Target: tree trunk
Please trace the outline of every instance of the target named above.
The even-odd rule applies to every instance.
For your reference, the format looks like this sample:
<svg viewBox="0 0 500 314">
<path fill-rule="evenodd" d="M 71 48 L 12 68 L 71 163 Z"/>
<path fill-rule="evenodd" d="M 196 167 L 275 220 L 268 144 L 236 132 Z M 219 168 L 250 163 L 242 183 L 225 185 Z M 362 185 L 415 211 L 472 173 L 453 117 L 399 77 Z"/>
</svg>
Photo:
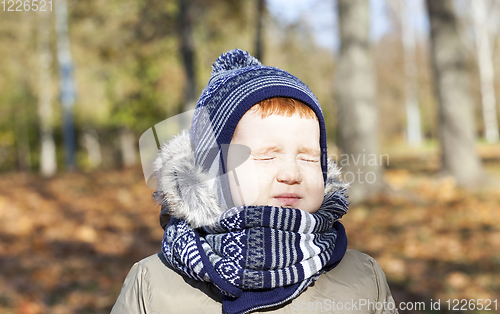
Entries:
<svg viewBox="0 0 500 314">
<path fill-rule="evenodd" d="M 339 143 L 342 153 L 340 160 L 340 165 L 343 169 L 345 181 L 351 182 L 350 198 L 351 202 L 360 202 L 381 191 L 385 186 L 383 178 L 383 169 L 379 154 L 378 127 L 378 115 L 376 101 L 376 88 L 372 50 L 369 36 L 370 22 L 369 0 L 338 0 L 338 16 L 341 46 L 338 58 L 336 89 L 338 112 Z"/>
<path fill-rule="evenodd" d="M 69 45 L 68 29 L 67 4 L 66 0 L 58 0 L 54 5 L 56 20 L 57 44 L 57 52 L 60 75 L 60 83 L 61 103 L 63 111 L 63 135 L 65 150 L 65 161 L 66 169 L 70 171 L 76 169 L 75 154 L 76 147 L 75 142 L 73 114 L 73 108 L 75 101 L 75 93 L 72 75 L 73 70 L 72 61 Z"/>
<path fill-rule="evenodd" d="M 23 103 L 18 103 L 18 110 L 14 114 L 16 133 L 16 143 L 17 153 L 18 167 L 19 171 L 30 171 L 31 165 L 31 151 L 29 141 L 29 136 L 28 127 L 26 119 L 26 105 Z"/>
<path fill-rule="evenodd" d="M 475 0 L 471 2 L 474 25 L 477 58 L 480 76 L 482 104 L 485 138 L 490 143 L 498 142 L 499 138 L 499 134 L 496 107 L 496 100 L 494 84 L 494 68 L 492 58 L 492 53 L 490 45 L 490 36 L 488 26 L 488 20 L 486 4 L 484 0 Z"/>
<path fill-rule="evenodd" d="M 182 111 L 183 112 L 196 108 L 196 92 L 195 69 L 195 54 L 194 41 L 192 27 L 192 6 L 193 0 L 178 0 L 179 11 L 178 22 L 178 32 L 181 58 L 183 63 L 186 80 L 186 84 L 184 94 L 184 105 Z"/>
<path fill-rule="evenodd" d="M 430 22 L 431 56 L 434 72 L 434 83 L 439 105 L 439 126 L 440 144 L 442 152 L 442 166 L 444 171 L 452 175 L 460 185 L 472 186 L 483 182 L 482 177 L 483 172 L 481 163 L 475 149 L 475 131 L 473 110 L 469 87 L 469 72 L 466 65 L 465 53 L 460 38 L 460 32 L 457 19 L 455 14 L 452 0 L 426 0 Z"/>
<path fill-rule="evenodd" d="M 137 142 L 133 133 L 130 129 L 124 127 L 120 129 L 120 143 L 123 163 L 124 167 L 130 167 L 135 165 L 137 161 Z"/>
<path fill-rule="evenodd" d="M 40 121 L 41 149 L 40 156 L 40 174 L 44 177 L 51 177 L 55 174 L 57 169 L 56 154 L 56 149 L 52 127 L 52 107 L 51 78 L 50 66 L 52 60 L 50 48 L 50 11 L 39 11 L 38 36 L 39 64 L 39 89 L 38 110 Z"/>
<path fill-rule="evenodd" d="M 27 104 L 25 99 L 16 99 L 15 109 L 13 113 L 14 125 L 16 137 L 15 139 L 16 145 L 18 168 L 19 171 L 31 171 L 31 151 L 29 139 L 29 131 L 30 117 L 28 110 Z M 29 23 L 26 19 L 26 16 L 22 15 L 19 21 L 20 34 L 22 38 L 29 38 L 29 27 L 24 27 Z M 27 82 L 17 82 L 17 84 L 27 84 Z M 14 61 L 18 63 L 19 59 Z"/>
<path fill-rule="evenodd" d="M 416 60 L 416 36 L 414 22 L 412 19 L 412 14 L 408 7 L 410 4 L 402 0 L 398 0 L 401 12 L 400 13 L 400 18 L 402 30 L 402 39 L 403 45 L 406 80 L 406 86 L 405 90 L 406 104 L 407 128 L 407 140 L 410 146 L 419 146 L 422 140 L 421 133 L 422 135 L 421 127 L 420 114 L 418 100 L 418 72 Z"/>
<path fill-rule="evenodd" d="M 263 63 L 263 35 L 262 35 L 264 11 L 265 4 L 265 0 L 256 0 L 257 2 L 257 15 L 256 19 L 257 23 L 256 27 L 255 48 L 255 52 L 254 56 Z"/>
<path fill-rule="evenodd" d="M 86 148 L 88 156 L 88 160 L 90 168 L 95 168 L 99 167 L 102 161 L 102 158 L 100 146 L 97 132 L 93 127 L 89 127 L 84 130 L 83 135 L 83 146 Z"/>
</svg>

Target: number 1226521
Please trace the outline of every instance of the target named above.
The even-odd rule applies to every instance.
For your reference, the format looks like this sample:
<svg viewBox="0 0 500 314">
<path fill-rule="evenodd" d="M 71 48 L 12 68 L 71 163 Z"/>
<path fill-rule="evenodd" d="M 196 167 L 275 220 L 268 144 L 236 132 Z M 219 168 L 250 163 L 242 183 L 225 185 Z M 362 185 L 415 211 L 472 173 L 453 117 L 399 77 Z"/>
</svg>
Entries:
<svg viewBox="0 0 500 314">
<path fill-rule="evenodd" d="M 15 11 L 19 12 L 26 11 L 52 11 L 52 0 L 24 0 L 26 1 L 18 0 L 3 0 L 0 2 L 2 5 L 3 11 L 11 11 L 15 12 Z"/>
</svg>

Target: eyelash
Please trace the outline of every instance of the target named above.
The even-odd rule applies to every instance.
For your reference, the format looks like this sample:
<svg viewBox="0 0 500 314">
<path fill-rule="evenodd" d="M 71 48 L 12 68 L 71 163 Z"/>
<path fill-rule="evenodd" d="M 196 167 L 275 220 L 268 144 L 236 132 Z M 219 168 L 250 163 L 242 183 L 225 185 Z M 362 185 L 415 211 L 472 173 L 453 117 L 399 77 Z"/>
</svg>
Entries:
<svg viewBox="0 0 500 314">
<path fill-rule="evenodd" d="M 301 158 L 300 160 L 308 162 L 317 162 L 320 160 L 309 159 L 305 158 Z"/>
<path fill-rule="evenodd" d="M 274 160 L 278 157 L 260 157 L 254 156 L 255 160 L 264 161 L 269 161 Z M 319 160 L 303 158 L 299 158 L 300 161 L 310 162 L 312 163 L 319 162 Z"/>
<path fill-rule="evenodd" d="M 276 159 L 276 157 L 255 157 L 254 156 L 255 160 L 264 161 L 268 161 Z"/>
</svg>

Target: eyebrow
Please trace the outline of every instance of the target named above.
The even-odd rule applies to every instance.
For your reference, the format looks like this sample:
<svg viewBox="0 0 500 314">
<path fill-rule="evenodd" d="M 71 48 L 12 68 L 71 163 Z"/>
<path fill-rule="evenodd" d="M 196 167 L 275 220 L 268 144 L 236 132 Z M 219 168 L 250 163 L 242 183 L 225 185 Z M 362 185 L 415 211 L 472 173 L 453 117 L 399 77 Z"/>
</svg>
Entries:
<svg viewBox="0 0 500 314">
<path fill-rule="evenodd" d="M 314 156 L 320 156 L 321 154 L 319 149 L 307 148 L 308 147 L 303 147 L 299 149 L 300 154 L 301 153 L 303 153 Z"/>
<path fill-rule="evenodd" d="M 252 154 L 264 154 L 274 152 L 276 152 L 280 150 L 280 147 L 276 146 L 268 146 L 270 147 L 266 147 L 258 149 L 252 151 Z"/>
</svg>

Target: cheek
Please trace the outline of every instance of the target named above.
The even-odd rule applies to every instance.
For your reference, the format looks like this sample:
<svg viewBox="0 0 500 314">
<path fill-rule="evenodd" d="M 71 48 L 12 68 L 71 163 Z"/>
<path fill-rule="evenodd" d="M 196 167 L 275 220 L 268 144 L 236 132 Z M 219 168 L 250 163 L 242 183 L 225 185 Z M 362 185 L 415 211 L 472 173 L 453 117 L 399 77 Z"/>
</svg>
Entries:
<svg viewBox="0 0 500 314">
<path fill-rule="evenodd" d="M 323 193 L 324 189 L 324 182 L 322 170 L 320 165 L 309 165 L 305 164 L 301 170 L 301 174 L 308 190 L 312 193 Z"/>
<path fill-rule="evenodd" d="M 306 174 L 304 182 L 307 183 L 305 187 L 309 198 L 306 207 L 308 212 L 312 213 L 317 211 L 321 205 L 323 201 L 324 193 L 324 181 L 322 172 L 320 167 L 311 169 L 305 172 Z"/>
<path fill-rule="evenodd" d="M 277 170 L 276 165 L 271 163 L 269 164 L 265 164 L 255 163 L 255 174 L 254 174 L 257 178 L 258 183 L 260 189 L 268 189 L 275 179 Z"/>
<path fill-rule="evenodd" d="M 269 171 L 266 171 L 260 167 L 256 166 L 252 160 L 248 160 L 228 174 L 228 178 L 230 185 L 231 195 L 236 206 L 253 204 L 259 200 L 263 191 L 267 191 L 265 182 L 270 182 Z"/>
</svg>

